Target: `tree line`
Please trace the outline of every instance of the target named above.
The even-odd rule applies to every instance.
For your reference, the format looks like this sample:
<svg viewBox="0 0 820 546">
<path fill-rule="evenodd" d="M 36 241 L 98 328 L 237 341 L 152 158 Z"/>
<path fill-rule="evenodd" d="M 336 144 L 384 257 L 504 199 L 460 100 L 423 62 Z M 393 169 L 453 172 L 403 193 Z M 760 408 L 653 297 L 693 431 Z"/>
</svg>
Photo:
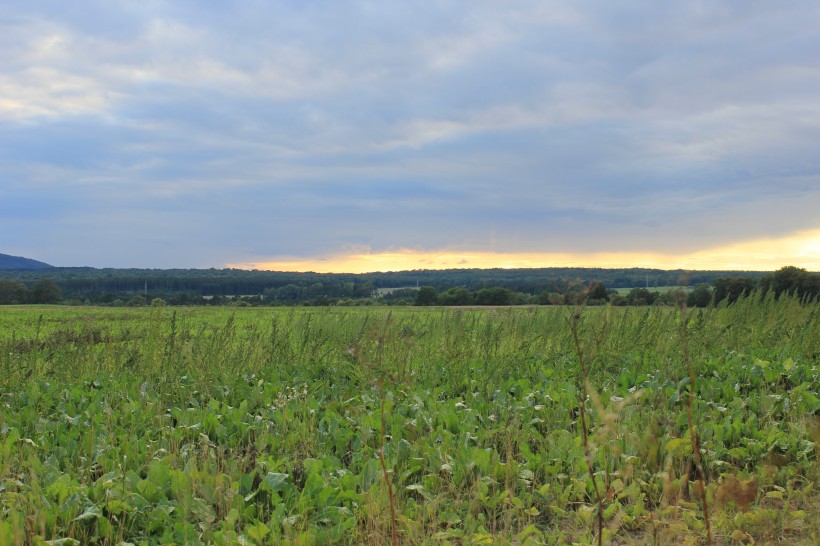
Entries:
<svg viewBox="0 0 820 546">
<path fill-rule="evenodd" d="M 111 293 L 119 297 L 148 291 L 159 294 L 185 293 L 203 296 L 219 296 L 261 294 L 266 290 L 286 289 L 281 295 L 286 298 L 293 285 L 305 290 L 319 283 L 327 295 L 333 297 L 359 297 L 365 289 L 392 289 L 406 287 L 431 286 L 441 291 L 454 287 L 462 287 L 473 290 L 498 286 L 522 293 L 562 292 L 575 283 L 598 281 L 608 288 L 657 287 L 679 285 L 683 277 L 688 277 L 687 284 L 711 283 L 714 279 L 725 275 L 740 276 L 756 279 L 763 276 L 762 272 L 738 272 L 665 270 L 641 268 L 617 269 L 587 268 L 474 269 L 418 270 L 356 274 L 338 273 L 287 272 L 229 269 L 126 269 L 64 268 L 56 267 L 42 270 L 0 270 L 0 278 L 17 281 L 29 285 L 41 279 L 52 279 L 59 285 L 65 297 L 83 299 Z"/>
<path fill-rule="evenodd" d="M 0 305 L 27 304 L 47 304 L 60 303 L 62 300 L 62 293 L 60 288 L 57 283 L 50 279 L 42 279 L 33 284 L 30 290 L 25 283 L 4 279 L 0 279 Z"/>
<path fill-rule="evenodd" d="M 787 291 L 807 300 L 820 296 L 820 275 L 790 265 L 772 273 L 752 272 L 691 272 L 636 269 L 557 268 L 505 270 L 430 270 L 361 274 L 327 274 L 232 270 L 113 270 L 85 268 L 56 268 L 40 271 L 0 271 L 0 304 L 56 303 L 145 306 L 156 299 L 171 305 L 458 305 L 588 304 L 637 305 L 672 304 L 681 296 L 678 291 L 656 287 L 690 285 L 685 295 L 690 306 L 704 306 L 725 300 L 732 302 L 757 290 L 778 295 Z"/>
</svg>

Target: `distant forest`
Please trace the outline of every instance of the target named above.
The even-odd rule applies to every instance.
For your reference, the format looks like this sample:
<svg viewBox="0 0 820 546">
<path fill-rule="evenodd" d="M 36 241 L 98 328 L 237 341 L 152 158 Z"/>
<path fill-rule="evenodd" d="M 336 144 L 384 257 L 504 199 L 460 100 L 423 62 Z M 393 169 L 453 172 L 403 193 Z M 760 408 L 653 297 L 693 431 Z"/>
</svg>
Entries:
<svg viewBox="0 0 820 546">
<path fill-rule="evenodd" d="M 499 305 L 576 303 L 580 300 L 627 305 L 665 303 L 672 298 L 667 287 L 688 286 L 694 305 L 738 296 L 756 289 L 797 292 L 801 297 L 816 297 L 820 292 L 820 275 L 791 266 L 772 273 L 740 271 L 685 271 L 681 270 L 573 268 L 417 270 L 397 272 L 350 274 L 254 271 L 231 269 L 111 269 L 50 267 L 36 270 L 0 270 L 0 304 L 65 302 L 73 304 L 142 305 L 153 302 L 180 305 L 232 304 L 261 305 L 365 305 L 369 304 L 468 305 Z"/>
</svg>

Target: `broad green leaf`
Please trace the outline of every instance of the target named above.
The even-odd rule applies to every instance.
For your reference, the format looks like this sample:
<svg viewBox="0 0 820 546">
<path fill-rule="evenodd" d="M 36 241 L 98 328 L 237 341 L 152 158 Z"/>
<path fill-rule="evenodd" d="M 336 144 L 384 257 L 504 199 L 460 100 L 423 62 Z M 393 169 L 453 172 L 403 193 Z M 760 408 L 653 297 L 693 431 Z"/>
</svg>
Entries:
<svg viewBox="0 0 820 546">
<path fill-rule="evenodd" d="M 119 499 L 112 499 L 106 503 L 106 508 L 109 514 L 116 514 L 118 515 L 128 513 L 132 511 L 133 507 L 127 503 Z"/>
<path fill-rule="evenodd" d="M 91 506 L 87 507 L 83 513 L 75 518 L 74 517 L 74 521 L 83 521 L 95 519 L 103 516 L 101 509 L 95 505 Z"/>
<path fill-rule="evenodd" d="M 270 529 L 262 522 L 257 522 L 256 524 L 249 526 L 245 528 L 245 533 L 253 540 L 258 544 L 261 544 L 266 536 L 270 533 Z"/>
<path fill-rule="evenodd" d="M 433 494 L 425 487 L 421 484 L 411 484 L 406 487 L 407 490 L 416 492 L 417 493 L 427 500 L 430 500 L 434 498 Z"/>
<path fill-rule="evenodd" d="M 282 473 L 277 473 L 269 472 L 263 481 L 265 485 L 269 490 L 277 492 L 281 491 L 284 487 L 290 474 Z"/>
<path fill-rule="evenodd" d="M 790 371 L 794 368 L 795 364 L 794 360 L 791 358 L 787 358 L 782 364 L 785 371 Z"/>
</svg>

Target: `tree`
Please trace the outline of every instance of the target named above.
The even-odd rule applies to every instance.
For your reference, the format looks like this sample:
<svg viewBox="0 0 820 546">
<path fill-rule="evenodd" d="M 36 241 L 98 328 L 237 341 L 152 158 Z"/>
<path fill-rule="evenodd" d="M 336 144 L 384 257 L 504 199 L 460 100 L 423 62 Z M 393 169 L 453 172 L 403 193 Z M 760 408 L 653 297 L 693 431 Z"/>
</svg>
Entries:
<svg viewBox="0 0 820 546">
<path fill-rule="evenodd" d="M 438 303 L 441 305 L 451 306 L 464 305 L 471 305 L 473 302 L 473 295 L 468 289 L 461 287 L 456 288 L 451 288 L 438 295 Z"/>
<path fill-rule="evenodd" d="M 308 306 L 330 306 L 335 302 L 328 296 L 323 294 L 317 296 L 310 301 L 305 304 Z"/>
<path fill-rule="evenodd" d="M 32 291 L 32 302 L 38 304 L 46 304 L 59 303 L 62 299 L 61 289 L 59 287 L 52 279 L 42 279 L 35 284 Z"/>
<path fill-rule="evenodd" d="M 606 288 L 601 282 L 594 281 L 587 287 L 587 299 L 589 303 L 599 303 L 609 301 L 609 294 Z"/>
<path fill-rule="evenodd" d="M 756 287 L 755 281 L 749 278 L 743 277 L 721 277 L 713 280 L 714 292 L 714 301 L 718 303 L 725 300 L 729 303 L 735 303 L 741 296 L 750 294 Z"/>
<path fill-rule="evenodd" d="M 352 295 L 353 297 L 364 298 L 368 298 L 373 297 L 375 292 L 375 288 L 371 282 L 365 282 L 361 283 L 355 283 Z"/>
<path fill-rule="evenodd" d="M 706 307 L 710 305 L 712 300 L 712 290 L 710 285 L 703 283 L 694 288 L 687 296 L 687 305 L 690 307 Z"/>
<path fill-rule="evenodd" d="M 820 296 L 820 275 L 808 272 L 806 269 L 793 266 L 786 266 L 763 279 L 762 284 L 765 291 L 773 290 L 778 297 L 783 293 L 794 294 L 801 298 L 812 298 Z"/>
<path fill-rule="evenodd" d="M 478 305 L 489 305 L 500 306 L 513 305 L 515 304 L 516 294 L 510 290 L 502 287 L 492 287 L 490 288 L 484 288 L 478 291 L 475 296 L 475 303 Z"/>
<path fill-rule="evenodd" d="M 319 296 L 325 295 L 325 288 L 323 283 L 318 282 L 314 283 L 308 287 L 308 298 L 315 298 Z"/>
<path fill-rule="evenodd" d="M 27 287 L 21 283 L 13 281 L 0 279 L 0 305 L 17 304 L 22 304 L 28 302 L 29 293 Z"/>
<path fill-rule="evenodd" d="M 655 302 L 658 295 L 658 292 L 651 292 L 645 288 L 632 288 L 627 296 L 627 299 L 631 305 L 650 305 Z"/>
<path fill-rule="evenodd" d="M 382 293 L 379 298 L 382 303 L 389 305 L 412 305 L 415 303 L 417 295 L 417 290 L 414 288 L 401 288 Z"/>
<path fill-rule="evenodd" d="M 610 300 L 610 304 L 614 306 L 626 306 L 630 304 L 628 300 L 624 295 L 616 294 L 611 296 Z"/>
<path fill-rule="evenodd" d="M 135 295 L 128 301 L 126 305 L 130 307 L 138 307 L 145 306 L 147 302 L 146 298 L 142 295 Z"/>
<path fill-rule="evenodd" d="M 438 294 L 437 290 L 433 287 L 429 286 L 424 286 L 419 289 L 416 296 L 415 305 L 420 306 L 430 306 L 438 304 Z"/>
<path fill-rule="evenodd" d="M 547 292 L 545 291 L 538 295 L 537 300 L 538 305 L 562 305 L 564 302 L 564 296 L 557 292 Z"/>
</svg>

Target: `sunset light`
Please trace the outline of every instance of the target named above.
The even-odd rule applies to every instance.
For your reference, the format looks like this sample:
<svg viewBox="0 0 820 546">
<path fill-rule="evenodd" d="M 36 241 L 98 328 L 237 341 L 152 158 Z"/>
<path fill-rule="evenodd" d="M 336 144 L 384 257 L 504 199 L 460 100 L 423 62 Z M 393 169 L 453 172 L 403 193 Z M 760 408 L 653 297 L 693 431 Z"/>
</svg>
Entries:
<svg viewBox="0 0 820 546">
<path fill-rule="evenodd" d="M 684 255 L 615 252 L 582 254 L 560 253 L 505 253 L 444 251 L 426 252 L 407 249 L 390 252 L 362 252 L 333 255 L 327 258 L 309 259 L 283 259 L 257 263 L 229 264 L 231 268 L 283 271 L 341 272 L 354 273 L 424 269 L 573 267 L 616 268 L 642 267 L 647 268 L 697 270 L 733 270 L 772 271 L 787 265 L 792 265 L 814 271 L 820 270 L 820 229 L 777 239 L 763 239 L 719 247 Z"/>
</svg>

